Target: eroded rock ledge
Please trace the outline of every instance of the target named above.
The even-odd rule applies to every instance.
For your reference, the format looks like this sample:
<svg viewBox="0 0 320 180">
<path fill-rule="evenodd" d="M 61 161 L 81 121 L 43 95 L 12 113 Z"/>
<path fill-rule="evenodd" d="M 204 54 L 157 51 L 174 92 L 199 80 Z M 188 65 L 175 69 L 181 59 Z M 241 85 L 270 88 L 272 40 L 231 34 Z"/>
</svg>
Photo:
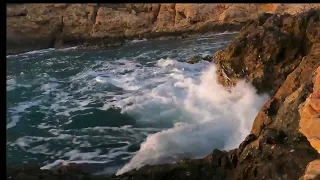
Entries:
<svg viewBox="0 0 320 180">
<path fill-rule="evenodd" d="M 316 149 L 318 146 L 309 140 L 317 134 L 320 130 L 305 131 L 304 127 L 310 127 L 308 123 L 318 117 L 318 111 L 310 116 L 306 116 L 304 109 L 310 105 L 314 110 L 318 110 L 317 94 L 319 82 L 316 78 L 320 76 L 316 70 L 320 65 L 320 10 L 316 9 L 294 16 L 288 15 L 278 15 L 264 14 L 255 20 L 248 23 L 240 32 L 236 39 L 224 50 L 216 53 L 214 61 L 218 63 L 218 74 L 220 73 L 220 82 L 226 86 L 233 85 L 241 78 L 245 78 L 252 83 L 261 93 L 266 92 L 270 93 L 271 97 L 261 109 L 254 122 L 251 132 L 238 148 L 227 152 L 215 149 L 212 153 L 201 159 L 188 159 L 172 164 L 149 166 L 144 166 L 137 170 L 130 171 L 119 176 L 112 175 L 103 179 L 118 180 L 172 180 L 181 179 L 185 180 L 204 179 L 226 180 L 277 179 L 291 180 L 296 179 L 319 179 L 318 169 L 320 156 Z M 44 171 L 39 171 L 33 174 L 26 170 L 24 175 L 32 176 L 38 178 L 46 173 L 48 177 L 58 170 Z M 101 178 L 82 175 L 78 179 L 85 178 Z M 11 172 L 12 179 L 18 179 L 16 173 Z M 222 74 L 222 70 L 228 76 L 230 81 Z M 60 177 L 70 177 L 67 172 Z"/>
<path fill-rule="evenodd" d="M 7 7 L 7 54 L 16 53 L 45 48 L 81 45 L 96 46 L 106 46 L 120 44 L 127 39 L 155 38 L 166 36 L 183 36 L 187 34 L 212 32 L 231 31 L 238 30 L 249 20 L 256 17 L 260 14 L 265 12 L 272 13 L 284 13 L 295 14 L 316 7 L 320 7 L 320 4 L 9 4 Z"/>
</svg>

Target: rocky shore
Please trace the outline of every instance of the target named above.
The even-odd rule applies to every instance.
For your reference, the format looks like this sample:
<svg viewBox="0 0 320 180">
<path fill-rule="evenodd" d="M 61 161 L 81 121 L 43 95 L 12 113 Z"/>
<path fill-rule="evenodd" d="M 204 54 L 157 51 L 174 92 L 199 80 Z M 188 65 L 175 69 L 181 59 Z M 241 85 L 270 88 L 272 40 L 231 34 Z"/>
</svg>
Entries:
<svg viewBox="0 0 320 180">
<path fill-rule="evenodd" d="M 147 39 L 166 37 L 182 37 L 189 34 L 199 34 L 211 32 L 219 32 L 240 30 L 243 25 L 248 21 L 255 18 L 263 13 L 285 13 L 294 14 L 305 11 L 311 8 L 320 7 L 320 4 L 109 4 L 98 4 L 7 4 L 7 54 L 20 53 L 33 50 L 57 47 L 56 48 L 82 45 L 87 46 L 105 46 L 120 45 L 126 40 L 149 38 Z"/>
<path fill-rule="evenodd" d="M 234 40 L 226 49 L 216 52 L 211 60 L 219 66 L 217 72 L 219 82 L 224 86 L 234 86 L 239 79 L 245 79 L 253 84 L 259 93 L 270 93 L 270 98 L 260 110 L 254 121 L 251 132 L 238 148 L 227 152 L 214 149 L 212 153 L 201 159 L 184 159 L 176 163 L 141 167 L 140 169 L 131 171 L 118 176 L 114 175 L 106 176 L 92 176 L 81 171 L 74 165 L 65 166 L 52 170 L 41 170 L 37 167 L 7 167 L 7 179 L 99 179 L 122 180 L 130 179 L 145 180 L 209 179 L 220 180 L 283 179 L 287 180 L 300 179 L 306 180 L 315 179 L 320 179 L 320 126 L 319 122 L 320 108 L 320 51 L 320 9 L 314 9 L 306 12 L 286 14 L 261 13 L 254 20 L 249 20 Z M 90 37 L 98 31 L 90 31 L 98 28 L 97 18 L 102 14 L 100 4 L 97 11 L 94 25 L 84 26 L 88 22 L 84 20 L 79 21 L 87 30 L 76 28 L 74 23 L 67 24 L 66 9 L 74 7 L 71 17 L 77 17 L 78 8 L 93 8 L 97 5 L 49 5 L 55 8 L 63 9 L 63 31 L 60 30 L 59 39 L 64 45 L 68 44 L 65 38 L 71 38 L 70 42 L 76 42 L 75 37 L 81 38 Z M 160 5 L 155 25 L 152 29 L 162 29 L 161 33 L 174 32 L 175 26 L 171 26 L 165 23 L 171 22 L 167 13 L 161 14 L 161 8 L 170 8 L 174 5 Z M 190 26 L 190 20 L 185 29 L 189 30 L 195 28 L 197 23 Z M 39 24 L 39 38 L 50 37 L 43 35 Z M 127 37 L 131 36 L 133 31 L 123 32 Z M 280 8 L 279 5 L 270 6 L 272 12 L 276 12 L 272 7 Z M 194 17 L 187 13 L 186 9 L 184 17 Z M 174 14 L 180 12 L 174 4 L 175 9 Z M 146 12 L 134 10 L 136 14 Z M 226 22 L 234 22 L 226 19 L 221 18 Z M 82 32 L 91 32 L 90 36 Z M 20 13 L 25 18 L 30 16 Z M 59 12 L 52 9 L 51 13 Z M 100 34 L 96 37 L 106 37 Z M 30 7 L 27 14 L 32 12 Z M 268 5 L 255 5 L 263 7 Z M 223 11 L 226 15 L 227 8 Z M 32 28 L 32 24 L 26 32 Z M 151 33 L 157 30 L 150 30 Z M 219 18 L 223 17 L 220 13 Z M 50 24 L 54 17 L 48 23 Z"/>
<path fill-rule="evenodd" d="M 234 40 L 226 49 L 216 52 L 212 60 L 218 64 L 218 74 L 220 82 L 225 86 L 233 86 L 238 80 L 243 78 L 252 83 L 257 89 L 259 93 L 268 93 L 272 96 L 261 109 L 253 124 L 251 132 L 238 148 L 227 152 L 221 151 L 216 149 L 205 158 L 184 160 L 175 164 L 151 166 L 145 166 L 137 170 L 122 174 L 113 179 L 244 179 L 297 179 L 320 178 L 319 169 L 319 145 L 320 134 L 319 117 L 320 113 L 319 94 L 319 85 L 320 67 L 317 71 L 320 64 L 320 10 L 319 9 L 296 15 L 263 14 L 256 19 L 248 23 Z M 307 174 L 317 171 L 319 176 Z M 305 176 L 305 168 L 310 163 Z"/>
</svg>

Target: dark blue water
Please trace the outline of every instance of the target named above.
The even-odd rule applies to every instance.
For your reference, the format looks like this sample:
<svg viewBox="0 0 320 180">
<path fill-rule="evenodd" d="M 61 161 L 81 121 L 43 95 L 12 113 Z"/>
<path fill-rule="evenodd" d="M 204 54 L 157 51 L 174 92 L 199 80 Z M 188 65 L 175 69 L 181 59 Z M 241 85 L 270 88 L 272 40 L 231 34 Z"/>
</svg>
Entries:
<svg viewBox="0 0 320 180">
<path fill-rule="evenodd" d="M 203 61 L 197 65 L 189 65 L 184 62 L 194 55 L 210 55 L 217 50 L 225 47 L 234 37 L 234 32 L 214 35 L 176 40 L 155 40 L 134 42 L 129 42 L 123 46 L 102 50 L 89 50 L 73 48 L 58 50 L 51 49 L 7 56 L 7 163 L 11 164 L 30 163 L 37 163 L 46 168 L 65 163 L 90 164 L 92 171 L 96 172 L 106 168 L 113 171 L 121 167 L 131 159 L 140 148 L 140 144 L 150 135 L 173 127 L 175 123 L 192 121 L 193 112 L 189 111 L 177 102 L 187 98 L 184 87 L 177 87 L 179 83 L 184 83 L 193 79 L 199 79 L 201 72 L 211 64 Z M 176 88 L 174 92 L 170 90 Z"/>
</svg>

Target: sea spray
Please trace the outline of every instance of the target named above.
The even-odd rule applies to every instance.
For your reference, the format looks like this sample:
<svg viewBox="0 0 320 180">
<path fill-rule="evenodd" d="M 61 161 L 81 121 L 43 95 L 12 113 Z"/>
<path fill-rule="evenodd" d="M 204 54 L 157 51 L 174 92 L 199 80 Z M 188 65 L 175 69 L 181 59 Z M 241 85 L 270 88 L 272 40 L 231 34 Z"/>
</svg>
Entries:
<svg viewBox="0 0 320 180">
<path fill-rule="evenodd" d="M 9 163 L 37 163 L 44 168 L 53 168 L 61 164 L 78 163 L 95 172 L 105 168 L 112 172 L 129 162 L 140 150 L 149 149 L 144 147 L 140 148 L 141 143 L 147 141 L 144 146 L 148 147 L 152 140 L 156 144 L 157 160 L 150 159 L 150 155 L 141 160 L 141 164 L 153 163 L 173 162 L 182 157 L 201 157 L 211 151 L 213 147 L 223 147 L 232 146 L 232 142 L 238 142 L 231 137 L 238 138 L 235 132 L 228 132 L 241 127 L 229 120 L 223 124 L 218 120 L 224 117 L 227 112 L 232 112 L 231 107 L 218 109 L 222 104 L 229 103 L 224 98 L 229 92 L 214 89 L 221 88 L 210 83 L 206 85 L 201 81 L 212 82 L 215 78 L 214 74 L 207 73 L 207 81 L 202 75 L 212 64 L 204 61 L 192 65 L 184 62 L 194 55 L 207 56 L 229 44 L 234 35 L 218 34 L 208 36 L 195 37 L 177 40 L 157 40 L 128 43 L 119 47 L 101 50 L 71 49 L 61 49 L 43 50 L 16 55 L 8 56 L 7 85 L 7 155 Z M 134 120 L 129 122 L 122 118 L 115 118 L 114 114 L 106 113 L 112 106 L 119 107 Z M 238 116 L 243 116 L 248 124 L 242 123 L 241 126 L 251 126 L 251 121 L 245 118 L 247 115 L 244 109 Z M 251 95 L 255 98 L 254 93 L 242 93 L 241 88 L 239 96 Z M 251 113 L 251 104 L 236 108 L 246 108 Z M 192 148 L 192 144 L 199 145 L 198 152 Z M 71 152 L 76 155 L 75 159 L 69 156 Z M 84 152 L 91 156 L 82 156 Z M 215 102 L 209 98 L 216 98 Z M 238 96 L 231 97 L 237 100 Z M 167 151 L 171 157 L 166 156 Z M 163 131 L 157 135 L 151 135 Z"/>
<path fill-rule="evenodd" d="M 192 157 L 199 158 L 209 153 L 215 148 L 219 149 L 228 150 L 236 148 L 250 131 L 252 123 L 260 108 L 264 104 L 267 99 L 267 95 L 259 96 L 251 85 L 243 81 L 239 81 L 236 86 L 229 91 L 217 83 L 215 71 L 216 71 L 216 66 L 212 64 L 206 64 L 208 67 L 202 74 L 199 80 L 191 78 L 182 73 L 178 73 L 181 69 L 183 71 L 187 68 L 196 68 L 184 63 L 182 64 L 174 60 L 168 59 L 158 61 L 158 65 L 168 68 L 171 67 L 176 73 L 171 74 L 173 81 L 166 84 L 170 84 L 174 87 L 156 87 L 148 96 L 153 96 L 153 99 L 162 99 L 161 103 L 181 108 L 183 111 L 188 112 L 191 117 L 188 122 L 176 122 L 175 126 L 169 129 L 148 136 L 146 140 L 141 145 L 140 149 L 130 162 L 117 172 L 117 176 L 133 169 L 136 169 L 148 164 L 151 165 L 162 163 L 171 163 L 185 157 Z M 144 110 L 149 107 L 150 100 L 143 107 Z M 168 120 L 171 117 L 167 116 Z"/>
</svg>

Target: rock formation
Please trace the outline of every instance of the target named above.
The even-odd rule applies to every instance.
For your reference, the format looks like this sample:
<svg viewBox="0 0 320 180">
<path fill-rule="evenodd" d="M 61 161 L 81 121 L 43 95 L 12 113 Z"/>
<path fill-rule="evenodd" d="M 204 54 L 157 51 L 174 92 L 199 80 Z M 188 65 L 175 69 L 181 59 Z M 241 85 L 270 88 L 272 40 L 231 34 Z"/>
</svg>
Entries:
<svg viewBox="0 0 320 180">
<path fill-rule="evenodd" d="M 192 64 L 199 63 L 197 62 L 204 61 L 209 61 L 210 62 L 212 57 L 207 55 L 207 56 L 196 55 L 192 57 L 188 60 L 187 59 L 187 63 Z"/>
<path fill-rule="evenodd" d="M 302 104 L 300 109 L 299 110 L 300 116 L 301 118 L 299 123 L 300 127 L 300 132 L 305 135 L 312 146 L 314 148 L 320 153 L 320 118 L 319 120 L 320 114 L 320 83 L 320 66 L 317 70 L 314 81 L 314 85 L 312 94 L 307 98 L 304 104 Z"/>
<path fill-rule="evenodd" d="M 320 159 L 316 160 L 315 160 L 309 163 L 307 167 L 304 175 L 301 179 L 302 180 L 319 180 L 320 178 Z"/>
<path fill-rule="evenodd" d="M 216 150 L 203 159 L 184 160 L 175 164 L 151 166 L 146 166 L 113 178 L 116 179 L 289 179 L 298 179 L 304 175 L 305 168 L 312 161 L 320 158 L 319 153 L 312 147 L 316 147 L 309 139 L 317 134 L 320 130 L 313 118 L 299 114 L 299 107 L 303 109 L 308 102 L 302 105 L 311 93 L 311 97 L 318 97 L 313 89 L 318 87 L 317 81 L 313 77 L 312 72 L 316 73 L 316 69 L 320 66 L 319 53 L 319 44 L 320 10 L 313 10 L 296 16 L 264 14 L 255 20 L 248 23 L 240 32 L 234 41 L 224 50 L 216 53 L 214 57 L 219 66 L 218 73 L 222 84 L 227 85 L 235 84 L 239 78 L 245 78 L 252 83 L 261 92 L 269 92 L 272 96 L 261 109 L 254 122 L 251 132 L 238 148 L 227 152 Z M 299 120 L 304 117 L 314 121 L 305 123 Z M 306 131 L 300 130 L 309 135 L 302 135 L 299 130 L 300 126 L 305 127 Z M 221 70 L 231 79 L 229 80 L 221 74 Z M 310 103 L 317 104 L 316 99 Z M 315 167 L 311 164 L 308 168 Z M 319 129 L 310 129 L 310 127 Z"/>
<path fill-rule="evenodd" d="M 275 13 L 289 13 L 293 14 L 320 6 L 319 4 L 301 4 L 297 5 L 281 4 L 7 4 L 7 54 L 22 52 L 38 49 L 79 45 L 97 45 L 106 46 L 120 44 L 126 39 L 141 38 L 153 38 L 163 36 L 178 36 L 188 33 L 201 33 L 217 31 L 228 31 L 238 30 L 246 22 L 264 12 Z"/>
<path fill-rule="evenodd" d="M 252 21 L 247 24 L 240 33 L 240 35 L 224 50 L 219 51 L 215 54 L 214 61 L 218 64 L 220 71 L 218 72 L 219 80 L 224 85 L 230 84 L 231 86 L 238 78 L 245 78 L 255 86 L 259 92 L 274 91 L 278 89 L 289 73 L 293 71 L 299 64 L 302 57 L 309 53 L 311 49 L 319 48 L 318 40 L 319 38 L 319 18 L 314 10 L 314 14 L 309 14 L 296 16 L 273 14 L 262 14 L 256 21 Z M 302 19 L 307 18 L 308 20 Z"/>
<path fill-rule="evenodd" d="M 320 73 L 317 69 L 320 65 L 320 10 L 318 9 L 295 15 L 261 14 L 258 18 L 247 23 L 232 43 L 224 50 L 218 52 L 212 57 L 218 66 L 219 81 L 226 86 L 233 86 L 239 79 L 244 78 L 255 86 L 260 93 L 265 92 L 269 93 L 271 97 L 262 108 L 254 121 L 251 132 L 238 148 L 227 152 L 215 149 L 212 153 L 201 159 L 185 159 L 173 164 L 167 164 L 151 166 L 144 166 L 137 170 L 125 173 L 119 176 L 112 175 L 104 179 L 121 180 L 133 179 L 140 180 L 157 180 L 164 179 L 168 180 L 183 179 L 211 179 L 220 180 L 282 179 L 286 180 L 299 179 L 314 179 L 319 178 L 319 132 L 319 81 Z M 158 15 L 165 19 L 172 19 L 172 14 L 162 14 L 160 9 Z M 46 173 L 50 175 L 58 170 L 37 172 L 36 178 L 41 179 L 39 174 Z M 262 6 L 269 11 L 275 11 L 279 6 Z M 170 20 L 162 22 L 161 26 L 167 26 L 170 30 Z M 12 179 L 18 179 L 16 173 L 9 173 Z M 160 8 L 172 9 L 173 5 L 160 6 Z M 221 12 L 226 12 L 225 7 L 231 8 L 226 5 L 221 7 Z M 233 16 L 225 14 L 225 19 Z M 289 13 L 294 13 L 292 8 Z M 195 17 L 202 19 L 200 15 Z M 188 17 L 193 13 L 189 12 Z M 87 21 L 80 21 L 86 24 Z M 285 8 L 284 4 L 281 8 Z"/>
</svg>

